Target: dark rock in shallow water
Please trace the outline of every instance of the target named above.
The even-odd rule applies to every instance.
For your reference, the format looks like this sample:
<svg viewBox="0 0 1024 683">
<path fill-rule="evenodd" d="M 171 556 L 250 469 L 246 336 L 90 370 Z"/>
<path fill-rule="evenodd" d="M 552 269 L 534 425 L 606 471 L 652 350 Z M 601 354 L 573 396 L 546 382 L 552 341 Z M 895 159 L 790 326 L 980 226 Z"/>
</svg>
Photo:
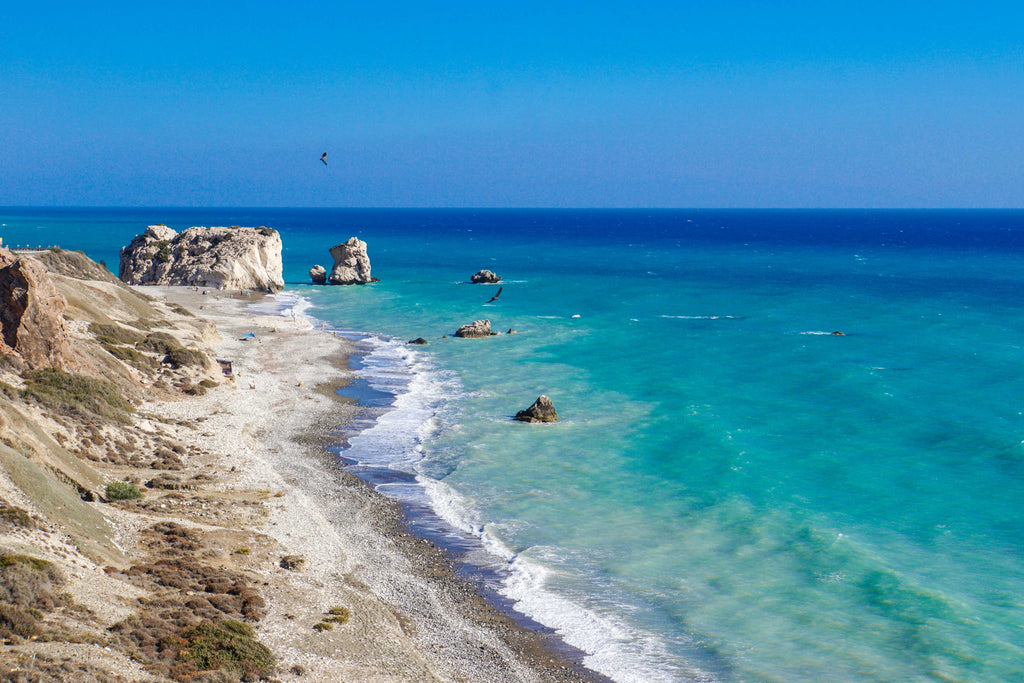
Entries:
<svg viewBox="0 0 1024 683">
<path fill-rule="evenodd" d="M 424 337 L 420 337 L 413 340 L 408 341 L 407 344 L 423 345 L 427 345 L 428 342 Z"/>
<path fill-rule="evenodd" d="M 327 273 L 325 268 L 320 265 L 316 265 L 308 271 L 313 284 L 322 285 L 326 284 L 327 280 Z"/>
<path fill-rule="evenodd" d="M 559 419 L 556 411 L 550 399 L 545 395 L 541 395 L 528 409 L 518 412 L 514 419 L 518 421 L 531 422 L 555 422 Z"/>
<path fill-rule="evenodd" d="M 455 333 L 456 337 L 470 338 L 491 336 L 491 326 L 489 320 L 478 320 L 469 324 L 461 326 Z"/>
<path fill-rule="evenodd" d="M 480 284 L 482 283 L 491 284 L 500 282 L 502 278 L 490 270 L 480 270 L 470 278 L 474 284 Z"/>
</svg>

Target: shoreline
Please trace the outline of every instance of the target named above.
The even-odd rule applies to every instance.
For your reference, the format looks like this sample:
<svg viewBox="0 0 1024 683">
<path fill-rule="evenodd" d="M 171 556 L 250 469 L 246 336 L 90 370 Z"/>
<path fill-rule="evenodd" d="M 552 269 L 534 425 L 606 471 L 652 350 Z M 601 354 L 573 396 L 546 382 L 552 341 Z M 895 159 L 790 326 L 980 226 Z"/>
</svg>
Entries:
<svg viewBox="0 0 1024 683">
<path fill-rule="evenodd" d="M 233 460 L 225 485 L 273 491 L 268 521 L 260 531 L 290 555 L 303 557 L 302 571 L 277 570 L 265 594 L 269 612 L 256 629 L 262 641 L 279 654 L 282 667 L 301 667 L 304 680 L 343 680 L 610 681 L 580 664 L 584 654 L 563 642 L 555 632 L 518 613 L 499 594 L 489 595 L 485 584 L 458 570 L 459 560 L 438 542 L 411 533 L 406 509 L 345 468 L 336 451 L 339 433 L 361 412 L 358 402 L 335 393 L 355 376 L 347 362 L 356 349 L 351 340 L 315 329 L 306 318 L 255 314 L 248 308 L 256 299 L 232 298 L 219 293 L 203 295 L 186 287 L 144 287 L 140 291 L 179 305 L 214 323 L 221 335 L 215 354 L 234 363 L 235 378 L 203 396 L 150 407 L 159 414 L 184 421 L 203 418 L 201 445 Z M 297 625 L 296 610 L 320 613 L 339 603 L 352 611 L 351 623 L 324 634 Z M 257 338 L 240 341 L 250 331 Z"/>
</svg>

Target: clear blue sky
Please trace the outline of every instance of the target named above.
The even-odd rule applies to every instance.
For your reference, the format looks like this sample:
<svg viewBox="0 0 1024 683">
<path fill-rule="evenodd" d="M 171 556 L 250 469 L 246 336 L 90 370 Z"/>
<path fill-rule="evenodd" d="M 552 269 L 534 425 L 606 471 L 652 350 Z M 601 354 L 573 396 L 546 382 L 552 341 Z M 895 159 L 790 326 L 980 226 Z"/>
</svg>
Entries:
<svg viewBox="0 0 1024 683">
<path fill-rule="evenodd" d="M 1024 198 L 1024 4 L 996 2 L 579 2 L 174 2 L 41 2 L 5 2 L 0 13 L 0 205 L 623 207 L 1023 207 Z"/>
</svg>

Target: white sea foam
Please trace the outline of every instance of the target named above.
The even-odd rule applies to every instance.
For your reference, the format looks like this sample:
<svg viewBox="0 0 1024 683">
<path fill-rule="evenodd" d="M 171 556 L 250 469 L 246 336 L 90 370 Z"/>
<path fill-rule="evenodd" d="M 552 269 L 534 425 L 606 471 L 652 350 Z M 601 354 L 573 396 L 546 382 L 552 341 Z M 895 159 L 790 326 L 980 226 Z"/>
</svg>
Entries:
<svg viewBox="0 0 1024 683">
<path fill-rule="evenodd" d="M 659 317 L 670 319 L 697 320 L 703 320 L 738 319 L 738 316 L 728 315 L 672 315 L 664 314 Z"/>
<path fill-rule="evenodd" d="M 370 427 L 349 438 L 350 447 L 344 455 L 365 466 L 384 467 L 417 475 L 414 482 L 390 482 L 378 485 L 378 491 L 408 503 L 429 505 L 436 515 L 454 530 L 479 542 L 481 550 L 464 558 L 483 567 L 495 568 L 504 579 L 494 587 L 510 599 L 521 613 L 555 630 L 565 642 L 587 654 L 583 664 L 622 683 L 688 680 L 709 682 L 713 678 L 697 670 L 681 670 L 678 660 L 667 653 L 665 643 L 655 635 L 637 630 L 614 614 L 624 606 L 586 605 L 592 596 L 568 594 L 557 586 L 558 570 L 558 548 L 532 548 L 519 554 L 503 540 L 509 529 L 485 520 L 472 497 L 426 474 L 423 467 L 423 444 L 440 430 L 439 414 L 447 402 L 465 397 L 455 377 L 438 371 L 424 353 L 397 341 L 370 337 L 363 339 L 370 349 L 358 373 L 375 389 L 395 394 L 394 403 Z"/>
</svg>

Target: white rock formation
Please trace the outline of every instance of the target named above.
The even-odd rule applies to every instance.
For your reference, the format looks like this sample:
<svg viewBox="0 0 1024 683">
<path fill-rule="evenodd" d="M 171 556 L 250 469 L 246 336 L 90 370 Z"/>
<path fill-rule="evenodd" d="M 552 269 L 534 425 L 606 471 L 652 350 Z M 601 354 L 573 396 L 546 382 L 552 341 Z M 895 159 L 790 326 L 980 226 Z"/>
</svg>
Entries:
<svg viewBox="0 0 1024 683">
<path fill-rule="evenodd" d="M 334 265 L 328 280 L 330 284 L 340 285 L 355 284 L 363 284 L 378 281 L 371 277 L 371 267 L 366 243 L 352 236 L 347 242 L 332 247 L 329 251 L 334 260 Z"/>
<path fill-rule="evenodd" d="M 277 292 L 283 289 L 282 241 L 277 231 L 263 227 L 192 227 L 179 234 L 169 227 L 151 226 L 121 250 L 119 277 L 125 283 L 139 285 L 191 285 L 205 288 Z"/>
</svg>

